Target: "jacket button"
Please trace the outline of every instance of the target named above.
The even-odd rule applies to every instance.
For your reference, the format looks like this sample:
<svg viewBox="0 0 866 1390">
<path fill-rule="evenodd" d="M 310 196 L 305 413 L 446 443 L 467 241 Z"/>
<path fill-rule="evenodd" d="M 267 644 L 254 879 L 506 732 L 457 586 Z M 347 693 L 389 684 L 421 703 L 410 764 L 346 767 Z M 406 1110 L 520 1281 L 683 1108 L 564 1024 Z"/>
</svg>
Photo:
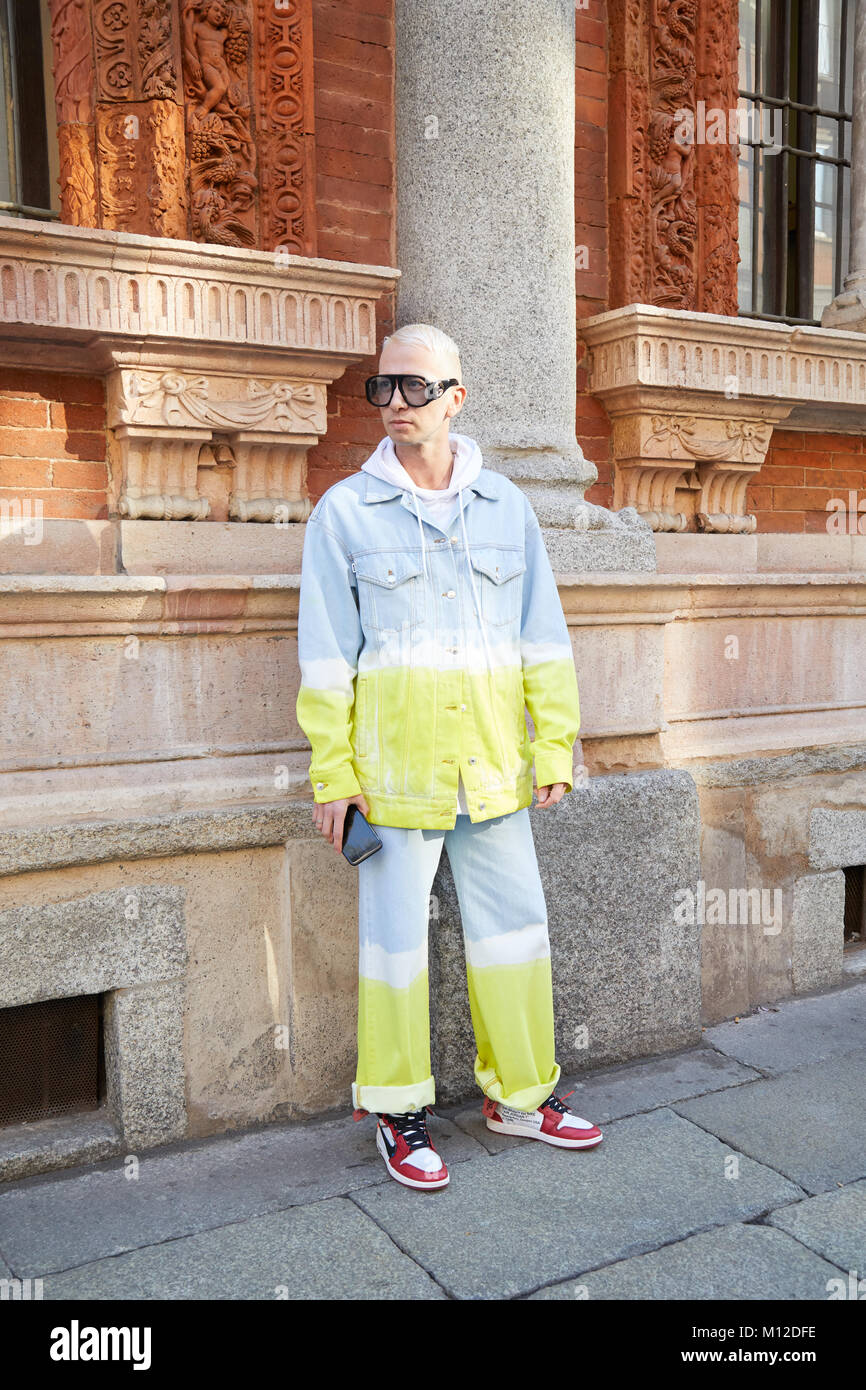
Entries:
<svg viewBox="0 0 866 1390">
<path fill-rule="evenodd" d="M 468 759 L 469 764 L 474 764 L 476 760 L 477 759 L 473 756 Z"/>
<path fill-rule="evenodd" d="M 485 809 L 485 803 L 479 803 L 479 809 Z"/>
<path fill-rule="evenodd" d="M 465 704 L 461 704 L 460 708 L 465 712 L 466 706 Z"/>
<path fill-rule="evenodd" d="M 443 591 L 443 596 L 450 598 L 455 596 L 455 590 Z"/>
<path fill-rule="evenodd" d="M 319 781 L 316 785 L 317 789 L 323 789 L 325 784 Z"/>
</svg>

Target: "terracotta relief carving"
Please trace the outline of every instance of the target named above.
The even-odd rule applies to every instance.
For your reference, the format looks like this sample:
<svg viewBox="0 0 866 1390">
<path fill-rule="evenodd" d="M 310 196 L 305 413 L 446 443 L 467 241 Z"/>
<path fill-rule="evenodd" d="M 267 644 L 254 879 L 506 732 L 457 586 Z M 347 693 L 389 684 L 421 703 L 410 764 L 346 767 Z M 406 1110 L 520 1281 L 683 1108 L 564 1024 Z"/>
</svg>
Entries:
<svg viewBox="0 0 866 1390">
<path fill-rule="evenodd" d="M 94 132 L 92 126 L 76 123 L 58 126 L 59 172 L 62 217 L 65 222 L 85 226 L 98 226 L 99 222 Z"/>
<path fill-rule="evenodd" d="M 58 123 L 92 121 L 93 111 L 94 74 L 89 6 L 85 0 L 48 0 L 52 21 L 52 40 L 54 55 L 54 81 Z"/>
<path fill-rule="evenodd" d="M 187 145 L 189 158 L 192 226 L 194 236 L 225 245 L 249 246 L 256 245 L 254 200 L 258 184 L 255 172 L 255 149 L 250 122 L 249 59 L 252 29 L 246 5 L 233 0 L 186 0 L 183 10 L 183 67 L 187 109 Z"/>
<path fill-rule="evenodd" d="M 76 223 L 246 247 L 285 248 L 289 253 L 315 255 L 312 0 L 51 0 L 64 220 Z"/>
<path fill-rule="evenodd" d="M 737 269 L 740 257 L 737 241 L 739 198 L 737 158 L 739 144 L 730 140 L 730 112 L 736 111 L 738 99 L 739 0 L 714 0 L 712 6 L 701 6 L 698 24 L 698 70 L 696 93 L 706 110 L 714 109 L 726 113 L 729 138 L 726 143 L 708 143 L 702 150 L 696 173 L 696 192 L 699 230 L 698 255 L 701 272 L 698 280 L 696 307 L 699 311 L 736 316 L 738 309 Z"/>
<path fill-rule="evenodd" d="M 171 0 L 96 0 L 92 10 L 93 38 L 96 62 L 98 100 L 115 102 L 128 100 L 167 99 L 179 101 L 177 51 L 173 29 Z"/>
<path fill-rule="evenodd" d="M 172 21 L 171 0 L 139 0 L 138 54 L 141 94 L 146 98 L 180 100 L 178 63 L 176 59 Z"/>
<path fill-rule="evenodd" d="M 84 0 L 49 0 L 51 19 L 55 95 L 58 125 L 59 175 L 62 215 L 66 222 L 93 226 L 98 225 L 98 211 L 95 132 L 93 126 L 93 94 L 95 80 L 89 10 Z"/>
<path fill-rule="evenodd" d="M 640 303 L 729 314 L 736 313 L 737 145 L 696 138 L 698 102 L 726 114 L 737 105 L 738 6 L 735 0 L 717 0 L 710 6 L 699 5 L 697 0 L 610 0 L 610 104 L 609 161 L 611 261 L 609 307 Z"/>
<path fill-rule="evenodd" d="M 289 253 L 315 255 L 313 133 L 312 32 L 310 0 L 286 0 L 285 7 L 277 10 L 272 0 L 257 0 L 257 137 L 261 186 L 261 245 L 268 250 L 283 246 Z"/>
<path fill-rule="evenodd" d="M 648 145 L 651 196 L 649 233 L 651 244 L 651 303 L 685 309 L 693 303 L 695 284 L 695 250 L 697 234 L 697 219 L 694 189 L 694 132 L 683 118 L 683 111 L 695 111 L 695 43 L 696 0 L 656 0 L 650 39 L 650 68 L 651 112 Z"/>
</svg>

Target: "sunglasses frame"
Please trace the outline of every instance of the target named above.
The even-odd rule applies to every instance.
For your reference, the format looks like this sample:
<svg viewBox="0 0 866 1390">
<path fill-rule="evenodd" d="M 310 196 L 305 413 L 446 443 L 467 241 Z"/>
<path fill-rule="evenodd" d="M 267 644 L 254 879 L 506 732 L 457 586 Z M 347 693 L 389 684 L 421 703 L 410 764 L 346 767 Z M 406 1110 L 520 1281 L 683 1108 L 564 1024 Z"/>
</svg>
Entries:
<svg viewBox="0 0 866 1390">
<path fill-rule="evenodd" d="M 410 373 L 394 374 L 378 373 L 365 380 L 365 394 L 369 403 L 379 409 L 386 408 L 392 404 L 395 390 L 399 389 L 405 404 L 411 408 L 421 408 L 432 401 L 441 397 L 448 388 L 461 384 L 457 379 L 443 379 L 436 381 L 429 381 L 418 373 Z M 417 403 L 409 402 L 403 390 L 403 381 L 412 378 L 423 381 L 427 395 L 424 401 Z M 391 394 L 387 402 L 377 403 L 371 399 L 371 391 L 372 383 L 381 379 L 387 379 L 391 385 Z"/>
</svg>

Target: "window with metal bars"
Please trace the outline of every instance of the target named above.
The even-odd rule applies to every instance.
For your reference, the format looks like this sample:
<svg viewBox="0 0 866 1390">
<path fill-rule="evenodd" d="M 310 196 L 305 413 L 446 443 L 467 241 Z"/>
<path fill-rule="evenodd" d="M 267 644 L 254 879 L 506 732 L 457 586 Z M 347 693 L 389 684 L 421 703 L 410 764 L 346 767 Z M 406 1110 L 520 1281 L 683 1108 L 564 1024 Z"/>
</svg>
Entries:
<svg viewBox="0 0 866 1390">
<path fill-rule="evenodd" d="M 45 0 L 0 0 L 0 155 L 0 213 L 46 219 L 59 218 L 56 189 L 57 162 L 54 102 L 51 84 L 50 31 Z"/>
<path fill-rule="evenodd" d="M 797 323 L 820 324 L 822 311 L 841 290 L 847 271 L 854 15 L 856 0 L 740 0 L 740 129 L 739 312 L 745 316 Z"/>
</svg>

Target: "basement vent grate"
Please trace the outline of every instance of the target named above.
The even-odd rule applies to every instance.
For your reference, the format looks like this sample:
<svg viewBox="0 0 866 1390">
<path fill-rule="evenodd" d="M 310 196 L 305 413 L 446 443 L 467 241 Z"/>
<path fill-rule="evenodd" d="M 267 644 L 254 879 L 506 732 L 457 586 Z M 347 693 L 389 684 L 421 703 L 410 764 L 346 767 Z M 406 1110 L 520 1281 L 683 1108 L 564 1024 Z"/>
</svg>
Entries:
<svg viewBox="0 0 866 1390">
<path fill-rule="evenodd" d="M 102 1041 L 102 996 L 92 995 L 42 1001 L 0 1011 L 0 1127 L 34 1121 L 72 1112 L 91 1111 L 100 1107 L 104 1093 L 104 1063 Z"/>
<path fill-rule="evenodd" d="M 864 898 L 864 865 L 844 868 L 845 888 L 844 919 L 844 948 L 854 948 L 866 944 L 866 898 Z"/>
</svg>

